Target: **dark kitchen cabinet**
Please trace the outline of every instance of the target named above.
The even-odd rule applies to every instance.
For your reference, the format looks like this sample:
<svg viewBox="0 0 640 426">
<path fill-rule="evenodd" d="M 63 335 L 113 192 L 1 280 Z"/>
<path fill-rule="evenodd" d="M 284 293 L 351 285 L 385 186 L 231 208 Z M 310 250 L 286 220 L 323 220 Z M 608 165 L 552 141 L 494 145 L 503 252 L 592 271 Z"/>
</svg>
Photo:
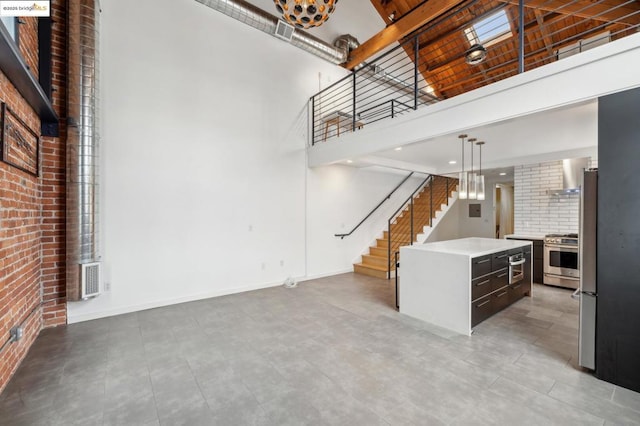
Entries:
<svg viewBox="0 0 640 426">
<path fill-rule="evenodd" d="M 544 254 L 544 239 L 531 239 L 516 237 L 509 237 L 506 239 L 512 240 L 531 241 L 533 245 L 533 249 L 531 253 L 532 255 L 530 259 L 530 265 L 532 265 L 533 273 L 531 282 L 538 283 L 543 283 Z"/>
<path fill-rule="evenodd" d="M 472 259 L 472 278 L 476 278 L 490 273 L 492 269 L 491 263 L 491 259 L 492 255 L 488 255 L 484 256 L 478 257 Z"/>
<path fill-rule="evenodd" d="M 508 278 L 509 271 L 509 267 L 498 270 L 492 273 L 491 281 L 491 285 L 492 291 L 496 291 L 508 285 L 509 281 L 509 276 Z"/>
<path fill-rule="evenodd" d="M 499 252 L 492 255 L 491 265 L 491 271 L 495 271 L 508 267 L 508 257 L 509 255 L 507 251 L 501 251 L 503 252 Z"/>
<path fill-rule="evenodd" d="M 597 378 L 640 392 L 640 280 L 640 263 L 637 258 L 640 251 L 640 223 L 637 218 L 640 207 L 640 186 L 637 178 L 640 161 L 640 121 L 637 116 L 640 109 L 640 88 L 598 98 L 598 139 L 597 260 L 596 337 L 595 370 Z"/>
<path fill-rule="evenodd" d="M 536 280 L 532 280 L 532 268 L 535 272 L 535 270 L 532 266 L 532 252 L 531 248 L 525 248 L 524 253 L 524 257 L 526 261 L 524 271 L 524 277 L 522 283 L 522 295 L 530 295 L 531 291 L 532 283 Z M 533 250 L 535 253 L 535 244 Z"/>
<path fill-rule="evenodd" d="M 530 291 L 531 281 L 530 263 L 531 259 L 531 250 L 527 248 L 521 248 L 508 251 L 503 251 L 480 257 L 472 258 L 471 305 L 471 323 L 473 327 L 518 300 Z M 525 286 L 526 278 L 513 286 L 509 285 L 509 255 L 524 252 L 525 259 L 527 255 L 526 249 L 529 257 L 525 265 L 525 274 L 528 270 L 528 287 Z"/>
<path fill-rule="evenodd" d="M 493 299 L 493 295 L 487 295 L 472 302 L 471 312 L 472 322 L 472 327 L 473 327 L 491 316 L 495 313 Z"/>
<path fill-rule="evenodd" d="M 492 292 L 492 282 L 491 275 L 486 275 L 472 280 L 472 300 L 475 300 L 488 294 Z"/>
</svg>

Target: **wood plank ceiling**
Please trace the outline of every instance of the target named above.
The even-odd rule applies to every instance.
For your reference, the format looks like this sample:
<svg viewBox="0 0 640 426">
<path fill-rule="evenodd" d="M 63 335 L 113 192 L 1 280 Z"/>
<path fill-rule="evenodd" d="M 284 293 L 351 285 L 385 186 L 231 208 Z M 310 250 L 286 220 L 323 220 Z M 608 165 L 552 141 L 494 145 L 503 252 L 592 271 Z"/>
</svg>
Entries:
<svg viewBox="0 0 640 426">
<path fill-rule="evenodd" d="M 449 98 L 518 73 L 518 0 L 471 0 L 454 2 L 438 0 L 371 0 L 373 5 L 387 24 L 387 28 L 400 27 L 404 17 L 414 25 L 417 12 L 431 2 L 448 9 L 437 16 L 423 14 L 425 25 L 411 34 L 416 34 L 427 28 L 418 38 L 418 68 L 422 77 L 439 99 Z M 525 0 L 525 71 L 557 60 L 557 51 L 609 30 L 612 40 L 637 32 L 640 22 L 640 2 L 624 0 L 574 0 L 566 1 L 544 0 Z M 470 47 L 470 42 L 465 34 L 465 30 L 490 15 L 503 9 L 509 21 L 510 33 L 486 43 L 487 57 L 480 65 L 470 65 L 465 62 L 465 53 Z M 374 53 L 366 50 L 375 43 L 378 52 L 381 48 L 380 38 L 384 30 L 353 52 L 347 67 L 351 69 Z M 396 37 L 388 36 L 393 32 L 387 31 L 384 41 L 386 46 L 398 41 L 407 41 L 403 46 L 407 55 L 415 62 L 414 53 L 415 46 L 411 35 L 395 31 Z"/>
</svg>

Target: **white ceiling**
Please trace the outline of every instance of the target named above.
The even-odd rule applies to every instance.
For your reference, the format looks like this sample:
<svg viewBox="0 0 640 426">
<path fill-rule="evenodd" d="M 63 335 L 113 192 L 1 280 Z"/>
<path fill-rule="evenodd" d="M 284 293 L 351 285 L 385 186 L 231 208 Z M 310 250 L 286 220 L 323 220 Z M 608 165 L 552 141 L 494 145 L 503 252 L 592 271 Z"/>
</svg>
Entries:
<svg viewBox="0 0 640 426">
<path fill-rule="evenodd" d="M 465 132 L 468 136 L 484 142 L 482 153 L 482 169 L 493 169 L 496 174 L 502 171 L 509 171 L 514 165 L 528 164 L 594 154 L 597 146 L 597 100 L 538 113 L 477 128 L 470 129 Z M 391 150 L 379 152 L 366 157 L 351 159 L 354 165 L 365 166 L 369 164 L 376 164 L 416 170 L 425 170 L 440 174 L 456 172 L 461 169 L 461 142 L 456 133 L 403 146 L 401 151 Z M 465 168 L 470 169 L 470 142 L 465 144 Z M 474 153 L 474 167 L 479 168 L 479 152 L 476 146 Z M 457 163 L 452 165 L 448 162 L 453 160 Z"/>
</svg>

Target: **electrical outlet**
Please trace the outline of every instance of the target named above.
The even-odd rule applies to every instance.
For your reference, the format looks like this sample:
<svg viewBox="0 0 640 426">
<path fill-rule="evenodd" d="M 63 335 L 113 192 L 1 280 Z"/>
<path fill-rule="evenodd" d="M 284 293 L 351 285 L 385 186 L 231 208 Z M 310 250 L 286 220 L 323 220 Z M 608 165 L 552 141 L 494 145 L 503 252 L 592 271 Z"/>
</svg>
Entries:
<svg viewBox="0 0 640 426">
<path fill-rule="evenodd" d="M 266 270 L 266 263 L 263 262 L 261 265 L 261 268 L 263 271 Z"/>
<path fill-rule="evenodd" d="M 17 326 L 10 329 L 10 337 L 11 341 L 15 342 L 20 340 L 23 336 L 23 334 L 24 330 L 22 326 Z"/>
<path fill-rule="evenodd" d="M 110 282 L 104 282 L 103 287 L 104 285 L 104 292 L 109 292 L 111 290 L 111 286 Z"/>
<path fill-rule="evenodd" d="M 283 267 L 284 265 L 284 260 L 280 260 L 280 266 Z"/>
</svg>

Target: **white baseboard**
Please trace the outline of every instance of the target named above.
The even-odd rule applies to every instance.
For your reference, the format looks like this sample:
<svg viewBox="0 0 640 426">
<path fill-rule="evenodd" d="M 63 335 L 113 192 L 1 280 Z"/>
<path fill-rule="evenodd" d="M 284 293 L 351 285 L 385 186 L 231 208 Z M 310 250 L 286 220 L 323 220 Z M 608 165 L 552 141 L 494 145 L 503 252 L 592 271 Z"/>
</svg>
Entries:
<svg viewBox="0 0 640 426">
<path fill-rule="evenodd" d="M 351 267 L 344 269 L 326 273 L 312 275 L 308 275 L 304 277 L 297 278 L 296 277 L 297 281 L 302 282 L 316 279 L 328 277 L 346 273 L 353 272 L 353 268 L 351 265 Z"/>
<path fill-rule="evenodd" d="M 71 315 L 67 306 L 67 324 L 73 324 L 103 318 L 146 310 L 156 308 L 211 298 L 280 286 L 284 284 L 284 280 L 280 281 L 264 283 L 228 289 L 224 289 L 175 298 L 159 300 L 155 301 L 96 312 L 84 313 Z M 345 273 L 352 272 L 352 268 L 332 272 L 295 278 L 298 282 L 302 282 L 336 275 Z M 68 306 L 73 303 L 84 303 L 82 302 L 69 302 Z"/>
<path fill-rule="evenodd" d="M 189 302 L 250 291 L 279 286 L 283 284 L 283 281 L 264 283 L 235 288 L 225 289 L 191 295 L 175 298 L 159 300 L 150 302 L 101 311 L 82 314 L 71 315 L 67 306 L 67 323 L 71 324 L 135 312 Z M 72 303 L 84 303 L 82 302 L 69 302 L 68 305 Z"/>
</svg>

